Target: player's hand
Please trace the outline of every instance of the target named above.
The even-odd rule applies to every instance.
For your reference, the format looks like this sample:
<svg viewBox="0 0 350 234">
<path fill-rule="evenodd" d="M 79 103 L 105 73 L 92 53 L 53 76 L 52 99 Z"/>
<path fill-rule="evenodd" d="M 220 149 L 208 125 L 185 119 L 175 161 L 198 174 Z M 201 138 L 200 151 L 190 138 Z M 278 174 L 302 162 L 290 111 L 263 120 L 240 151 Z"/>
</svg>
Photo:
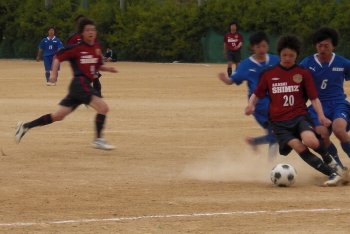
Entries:
<svg viewBox="0 0 350 234">
<path fill-rule="evenodd" d="M 222 72 L 218 74 L 218 78 L 226 84 L 231 85 L 233 83 L 232 80 L 227 77 L 225 73 Z"/>
<path fill-rule="evenodd" d="M 113 67 L 109 67 L 109 72 L 113 73 L 117 73 L 118 71 Z"/>
<path fill-rule="evenodd" d="M 255 107 L 251 105 L 248 105 L 245 109 L 245 113 L 246 115 L 250 115 L 254 113 Z"/>
<path fill-rule="evenodd" d="M 332 124 L 332 121 L 327 118 L 324 116 L 319 118 L 320 122 L 323 126 L 328 127 Z"/>
</svg>

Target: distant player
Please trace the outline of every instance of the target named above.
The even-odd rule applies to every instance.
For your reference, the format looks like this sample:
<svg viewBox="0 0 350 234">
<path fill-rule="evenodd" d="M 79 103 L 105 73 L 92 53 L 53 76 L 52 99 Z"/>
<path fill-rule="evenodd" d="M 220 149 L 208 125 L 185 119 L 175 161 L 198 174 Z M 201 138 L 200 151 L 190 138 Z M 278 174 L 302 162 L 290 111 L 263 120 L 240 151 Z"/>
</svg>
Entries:
<svg viewBox="0 0 350 234">
<path fill-rule="evenodd" d="M 237 33 L 238 27 L 238 26 L 236 22 L 231 22 L 229 26 L 230 26 L 230 32 L 226 33 L 224 37 L 224 53 L 226 57 L 228 66 L 227 68 L 227 72 L 228 76 L 231 76 L 232 72 L 232 66 L 234 63 L 236 68 L 239 63 L 240 63 L 241 57 L 241 50 L 243 42 L 243 37 L 238 31 Z"/>
<path fill-rule="evenodd" d="M 296 59 L 300 52 L 301 43 L 297 37 L 293 36 L 282 36 L 279 40 L 277 46 L 278 53 L 280 57 L 280 64 L 263 72 L 257 88 L 251 96 L 245 113 L 249 115 L 253 113 L 258 99 L 269 95 L 270 101 L 269 116 L 272 128 L 278 140 L 280 148 L 280 154 L 287 155 L 294 149 L 302 159 L 312 167 L 330 178 L 323 184 L 326 186 L 335 186 L 342 181 L 342 177 L 336 173 L 335 169 L 328 165 L 332 163 L 337 164 L 326 150 L 317 137 L 313 127 L 313 123 L 308 114 L 306 103 L 309 98 L 316 112 L 321 124 L 328 127 L 332 122 L 325 117 L 322 108 L 320 101 L 317 96 L 317 91 L 311 74 L 308 70 L 296 65 Z M 323 161 L 310 151 L 309 147 L 322 155 Z"/>
<path fill-rule="evenodd" d="M 269 39 L 265 32 L 261 31 L 253 34 L 249 37 L 250 49 L 254 52 L 251 56 L 240 63 L 231 77 L 227 77 L 224 73 L 219 73 L 219 79 L 228 85 L 236 84 L 237 85 L 241 85 L 245 81 L 247 82 L 248 90 L 248 99 L 252 95 L 258 84 L 261 72 L 279 63 L 279 56 L 268 54 L 269 46 Z M 269 124 L 268 114 L 269 102 L 269 97 L 265 97 L 258 100 L 253 115 L 260 126 L 266 130 L 266 135 L 254 138 L 252 137 L 246 139 L 248 144 L 249 144 L 254 148 L 261 144 L 269 144 L 269 154 L 270 158 L 276 155 L 277 146 L 276 143 L 277 141 Z"/>
<path fill-rule="evenodd" d="M 82 40 L 81 35 L 79 32 L 75 32 L 74 34 L 69 37 L 67 41 L 66 46 L 77 44 L 81 42 Z M 95 90 L 99 92 L 102 98 L 102 87 L 99 79 L 102 75 L 99 73 L 97 73 L 97 80 L 96 78 L 93 82 L 93 86 L 95 89 Z M 74 23 L 75 21 L 75 27 L 78 27 L 79 23 L 82 19 L 87 18 L 83 15 L 79 15 L 75 18 Z M 102 54 L 102 50 L 100 45 L 96 39 L 95 43 L 99 50 L 100 48 L 101 52 Z"/>
<path fill-rule="evenodd" d="M 350 137 L 346 131 L 349 130 L 350 112 L 350 104 L 346 99 L 346 95 L 344 91 L 344 81 L 349 79 L 350 73 L 350 62 L 343 57 L 337 55 L 333 52 L 338 44 L 339 38 L 337 31 L 331 28 L 323 27 L 315 32 L 313 38 L 313 43 L 317 51 L 316 54 L 309 56 L 302 60 L 301 65 L 307 69 L 312 73 L 323 109 L 326 117 L 332 121 L 332 126 L 328 128 L 320 124 L 315 111 L 312 106 L 308 109 L 316 126 L 316 130 L 322 137 L 329 151 L 339 164 L 344 168 L 338 156 L 336 147 L 334 145 L 330 140 L 330 135 L 333 130 L 335 136 L 340 140 L 341 146 L 344 151 L 350 158 Z"/>
<path fill-rule="evenodd" d="M 42 39 L 38 47 L 38 51 L 36 59 L 38 61 L 40 61 L 41 56 L 43 53 L 43 58 L 45 70 L 46 85 L 52 86 L 56 84 L 56 83 L 49 82 L 50 73 L 52 66 L 53 58 L 55 54 L 59 49 L 63 47 L 63 45 L 59 38 L 58 39 L 55 35 L 55 28 L 51 26 L 48 30 L 48 36 Z"/>
<path fill-rule="evenodd" d="M 74 77 L 71 82 L 68 94 L 60 103 L 58 110 L 53 113 L 44 115 L 30 122 L 24 123 L 20 122 L 18 125 L 15 136 L 16 143 L 19 143 L 22 137 L 32 128 L 50 124 L 56 121 L 60 121 L 76 109 L 79 105 L 84 104 L 91 106 L 97 113 L 95 120 L 96 133 L 96 137 L 92 144 L 96 149 L 110 150 L 114 148 L 114 146 L 107 144 L 102 137 L 102 132 L 105 122 L 107 113 L 109 109 L 107 105 L 96 90 L 91 86 L 91 82 L 96 79 L 96 72 L 100 70 L 116 73 L 117 72 L 114 68 L 103 65 L 103 57 L 101 52 L 95 42 L 97 33 L 95 24 L 91 19 L 83 18 L 79 24 L 79 32 L 82 36 L 82 42 L 68 47 L 59 51 L 54 58 L 50 80 L 52 82 L 56 82 L 58 69 L 60 62 L 65 61 L 70 61 L 74 73 Z"/>
</svg>

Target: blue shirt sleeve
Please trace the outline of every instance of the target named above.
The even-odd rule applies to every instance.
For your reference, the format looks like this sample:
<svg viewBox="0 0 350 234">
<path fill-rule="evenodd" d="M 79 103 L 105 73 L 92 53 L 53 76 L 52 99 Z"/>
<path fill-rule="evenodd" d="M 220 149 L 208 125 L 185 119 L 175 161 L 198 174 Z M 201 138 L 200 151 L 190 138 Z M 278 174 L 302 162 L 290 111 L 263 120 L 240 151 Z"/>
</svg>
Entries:
<svg viewBox="0 0 350 234">
<path fill-rule="evenodd" d="M 239 85 L 243 83 L 243 81 L 247 80 L 247 77 L 246 79 L 245 74 L 248 69 L 245 65 L 245 63 L 243 62 L 239 64 L 236 71 L 232 74 L 230 78 L 232 82 L 233 82 L 237 85 Z"/>
</svg>

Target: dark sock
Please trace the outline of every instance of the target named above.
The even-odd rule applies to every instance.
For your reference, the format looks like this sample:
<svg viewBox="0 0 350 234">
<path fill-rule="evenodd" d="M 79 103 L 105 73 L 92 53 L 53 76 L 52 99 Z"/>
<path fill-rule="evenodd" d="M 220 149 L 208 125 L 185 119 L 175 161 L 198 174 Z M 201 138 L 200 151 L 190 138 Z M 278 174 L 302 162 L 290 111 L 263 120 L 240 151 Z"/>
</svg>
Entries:
<svg viewBox="0 0 350 234">
<path fill-rule="evenodd" d="M 261 136 L 253 138 L 251 143 L 254 145 L 257 145 L 266 144 L 270 143 L 270 139 L 269 135 L 263 135 L 265 136 Z"/>
<path fill-rule="evenodd" d="M 232 75 L 232 68 L 227 68 L 227 73 L 229 77 Z"/>
<path fill-rule="evenodd" d="M 332 144 L 328 147 L 328 151 L 339 165 L 343 168 L 344 168 L 344 166 L 341 161 L 338 155 L 337 149 L 333 143 L 330 143 Z"/>
<path fill-rule="evenodd" d="M 332 157 L 323 146 L 319 146 L 316 150 L 315 148 L 315 151 L 320 154 L 324 162 L 324 163 L 328 164 L 332 162 Z"/>
<path fill-rule="evenodd" d="M 50 72 L 48 71 L 45 72 L 46 81 L 48 82 L 50 77 Z"/>
<path fill-rule="evenodd" d="M 350 142 L 344 142 L 346 143 L 341 143 L 341 146 L 344 151 L 348 156 L 349 158 L 350 156 Z"/>
<path fill-rule="evenodd" d="M 45 115 L 44 115 L 30 122 L 26 123 L 23 125 L 25 128 L 29 128 L 29 129 L 34 127 L 41 126 L 45 125 L 50 124 L 53 122 L 51 115 L 52 114 L 47 114 Z"/>
<path fill-rule="evenodd" d="M 299 153 L 299 156 L 308 164 L 320 172 L 328 176 L 329 176 L 335 172 L 332 168 L 327 165 L 323 163 L 323 161 L 307 149 L 308 150 L 302 151 L 304 152 Z"/>
<path fill-rule="evenodd" d="M 106 115 L 101 114 L 97 114 L 95 119 L 96 129 L 96 136 L 97 138 L 101 138 L 102 134 L 102 132 L 104 125 L 106 117 Z"/>
</svg>

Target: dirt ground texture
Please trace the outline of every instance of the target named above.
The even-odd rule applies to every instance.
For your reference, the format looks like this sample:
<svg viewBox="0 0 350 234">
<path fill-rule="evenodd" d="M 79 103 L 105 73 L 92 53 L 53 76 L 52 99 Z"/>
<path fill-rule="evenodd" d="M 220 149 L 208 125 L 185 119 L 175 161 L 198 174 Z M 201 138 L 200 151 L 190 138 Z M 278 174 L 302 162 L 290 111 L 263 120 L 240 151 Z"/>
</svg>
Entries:
<svg viewBox="0 0 350 234">
<path fill-rule="evenodd" d="M 245 137 L 262 135 L 263 131 L 252 118 L 243 114 L 246 103 L 246 86 L 226 86 L 217 79 L 217 73 L 226 70 L 226 64 L 165 64 L 120 62 L 107 64 L 117 68 L 118 74 L 104 73 L 101 79 L 104 97 L 110 108 L 107 119 L 104 135 L 107 141 L 118 146 L 113 152 L 94 149 L 90 145 L 94 137 L 94 123 L 95 113 L 93 109 L 81 106 L 63 121 L 30 130 L 18 146 L 14 141 L 15 128 L 18 121 L 28 121 L 56 110 L 58 102 L 66 95 L 71 73 L 68 62 L 62 64 L 57 87 L 45 86 L 43 62 L 16 60 L 0 60 L 1 119 L 0 124 L 0 233 L 350 233 L 350 185 L 330 188 L 320 186 L 327 177 L 307 166 L 294 152 L 287 157 L 279 156 L 272 161 L 267 158 L 267 146 L 261 146 L 258 152 L 252 151 L 244 142 Z M 274 187 L 270 181 L 270 169 L 279 162 L 291 163 L 299 173 L 294 186 L 287 188 Z M 350 160 L 341 149 L 337 140 L 333 138 L 344 163 L 350 167 Z M 349 84 L 345 90 L 349 94 Z"/>
</svg>

